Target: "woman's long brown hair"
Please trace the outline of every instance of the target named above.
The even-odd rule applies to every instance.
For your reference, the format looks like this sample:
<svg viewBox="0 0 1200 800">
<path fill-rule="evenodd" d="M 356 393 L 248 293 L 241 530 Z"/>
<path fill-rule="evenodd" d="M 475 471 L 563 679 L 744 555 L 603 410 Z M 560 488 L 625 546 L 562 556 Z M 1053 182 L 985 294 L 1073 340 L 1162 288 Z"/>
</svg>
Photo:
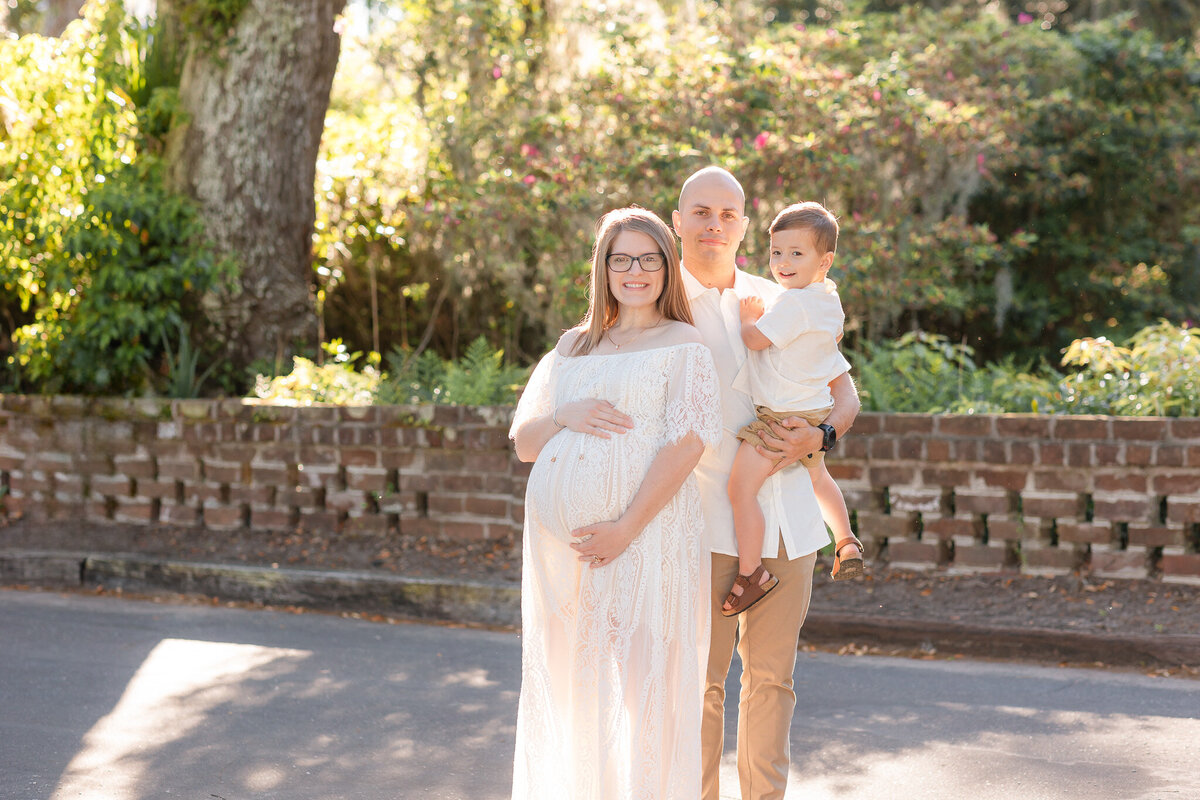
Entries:
<svg viewBox="0 0 1200 800">
<path fill-rule="evenodd" d="M 666 259 L 664 284 L 656 303 L 657 309 L 663 318 L 693 324 L 690 306 L 683 290 L 680 260 L 673 233 L 659 217 L 649 210 L 635 206 L 610 211 L 597 222 L 596 239 L 592 254 L 589 308 L 581 324 L 585 329 L 572 348 L 571 355 L 587 355 L 598 345 L 606 330 L 616 322 L 619 312 L 618 305 L 609 285 L 606 261 L 614 240 L 622 231 L 631 230 L 646 234 L 654 240 Z"/>
</svg>

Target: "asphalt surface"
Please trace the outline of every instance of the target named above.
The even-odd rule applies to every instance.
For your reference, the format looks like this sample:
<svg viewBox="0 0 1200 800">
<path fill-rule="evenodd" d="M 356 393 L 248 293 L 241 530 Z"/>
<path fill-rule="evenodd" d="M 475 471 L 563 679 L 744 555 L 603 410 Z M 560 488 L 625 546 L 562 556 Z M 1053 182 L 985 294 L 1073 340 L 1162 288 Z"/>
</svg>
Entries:
<svg viewBox="0 0 1200 800">
<path fill-rule="evenodd" d="M 153 798 L 304 800 L 421 798 L 425 800 L 495 800 L 509 796 L 521 644 L 516 633 L 420 624 L 380 624 L 329 615 L 166 603 L 40 591 L 0 590 L 0 800 L 149 800 Z M 936 661 L 804 653 L 795 671 L 800 704 L 792 727 L 793 765 L 788 796 L 806 798 L 1039 799 L 1080 798 L 1139 800 L 1200 797 L 1200 682 L 1103 671 L 956 660 Z M 738 797 L 731 752 L 726 753 L 722 797 Z M 728 697 L 735 703 L 736 663 Z"/>
</svg>

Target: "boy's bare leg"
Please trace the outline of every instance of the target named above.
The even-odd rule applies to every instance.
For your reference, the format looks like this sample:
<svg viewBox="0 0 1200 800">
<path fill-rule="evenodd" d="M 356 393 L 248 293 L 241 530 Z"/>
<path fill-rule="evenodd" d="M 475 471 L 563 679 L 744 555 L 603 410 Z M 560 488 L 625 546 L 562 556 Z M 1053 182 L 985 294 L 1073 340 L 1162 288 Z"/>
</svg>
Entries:
<svg viewBox="0 0 1200 800">
<path fill-rule="evenodd" d="M 728 488 L 733 514 L 740 575 L 750 575 L 761 565 L 765 520 L 756 496 L 776 463 L 759 455 L 752 445 L 742 442 L 739 446 L 731 471 Z M 768 582 L 771 576 L 765 571 L 759 584 Z M 741 586 L 734 585 L 732 591 L 736 596 L 742 593 Z M 727 611 L 731 606 L 725 605 Z"/>
<path fill-rule="evenodd" d="M 854 536 L 851 529 L 847 507 L 840 489 L 827 470 L 824 459 L 808 471 L 824 521 L 832 532 L 835 544 Z M 843 558 L 852 558 L 862 555 L 856 545 L 850 544 L 842 552 Z"/>
</svg>

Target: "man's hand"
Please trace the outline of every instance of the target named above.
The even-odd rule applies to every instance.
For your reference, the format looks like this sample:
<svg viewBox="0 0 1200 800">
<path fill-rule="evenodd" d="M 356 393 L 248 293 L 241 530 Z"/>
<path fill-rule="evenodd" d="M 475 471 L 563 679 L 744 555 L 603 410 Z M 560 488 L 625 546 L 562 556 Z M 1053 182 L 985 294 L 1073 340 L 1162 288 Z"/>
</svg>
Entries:
<svg viewBox="0 0 1200 800">
<path fill-rule="evenodd" d="M 823 432 L 800 417 L 787 417 L 780 423 L 768 422 L 774 436 L 765 433 L 760 434 L 765 446 L 757 446 L 756 449 L 764 458 L 775 459 L 782 453 L 783 457 L 777 462 L 770 475 L 796 463 L 802 457 L 820 451 L 823 441 Z"/>
</svg>

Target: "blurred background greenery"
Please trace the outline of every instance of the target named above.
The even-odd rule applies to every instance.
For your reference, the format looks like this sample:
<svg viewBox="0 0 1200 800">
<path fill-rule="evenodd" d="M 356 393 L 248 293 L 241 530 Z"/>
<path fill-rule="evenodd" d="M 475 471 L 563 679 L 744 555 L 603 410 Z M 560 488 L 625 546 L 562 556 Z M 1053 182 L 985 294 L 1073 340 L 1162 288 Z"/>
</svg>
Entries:
<svg viewBox="0 0 1200 800">
<path fill-rule="evenodd" d="M 1200 188 L 1200 3 L 1183 0 L 1006 0 L 908 3 L 897 0 L 754 1 L 351 0 L 340 15 L 341 47 L 316 168 L 312 258 L 306 268 L 315 333 L 244 364 L 226 360 L 203 298 L 244 277 L 236 255 L 206 246 L 202 214 L 163 183 L 164 143 L 183 116 L 177 89 L 189 51 L 170 52 L 154 3 L 89 2 L 67 30 L 45 37 L 53 3 L 7 0 L 9 37 L 0 43 L 0 342 L 6 391 L 193 395 L 252 391 L 290 401 L 507 403 L 534 361 L 586 308 L 587 263 L 595 219 L 610 208 L 636 202 L 668 218 L 684 177 L 710 162 L 730 168 L 746 187 L 751 228 L 740 254 L 745 269 L 766 274 L 766 223 L 788 202 L 816 198 L 838 213 L 843 229 L 834 272 L 848 316 L 844 346 L 871 410 L 1195 415 L 1200 411 Z M 191 0 L 181 24 L 220 33 L 256 9 L 256 0 Z"/>
</svg>

